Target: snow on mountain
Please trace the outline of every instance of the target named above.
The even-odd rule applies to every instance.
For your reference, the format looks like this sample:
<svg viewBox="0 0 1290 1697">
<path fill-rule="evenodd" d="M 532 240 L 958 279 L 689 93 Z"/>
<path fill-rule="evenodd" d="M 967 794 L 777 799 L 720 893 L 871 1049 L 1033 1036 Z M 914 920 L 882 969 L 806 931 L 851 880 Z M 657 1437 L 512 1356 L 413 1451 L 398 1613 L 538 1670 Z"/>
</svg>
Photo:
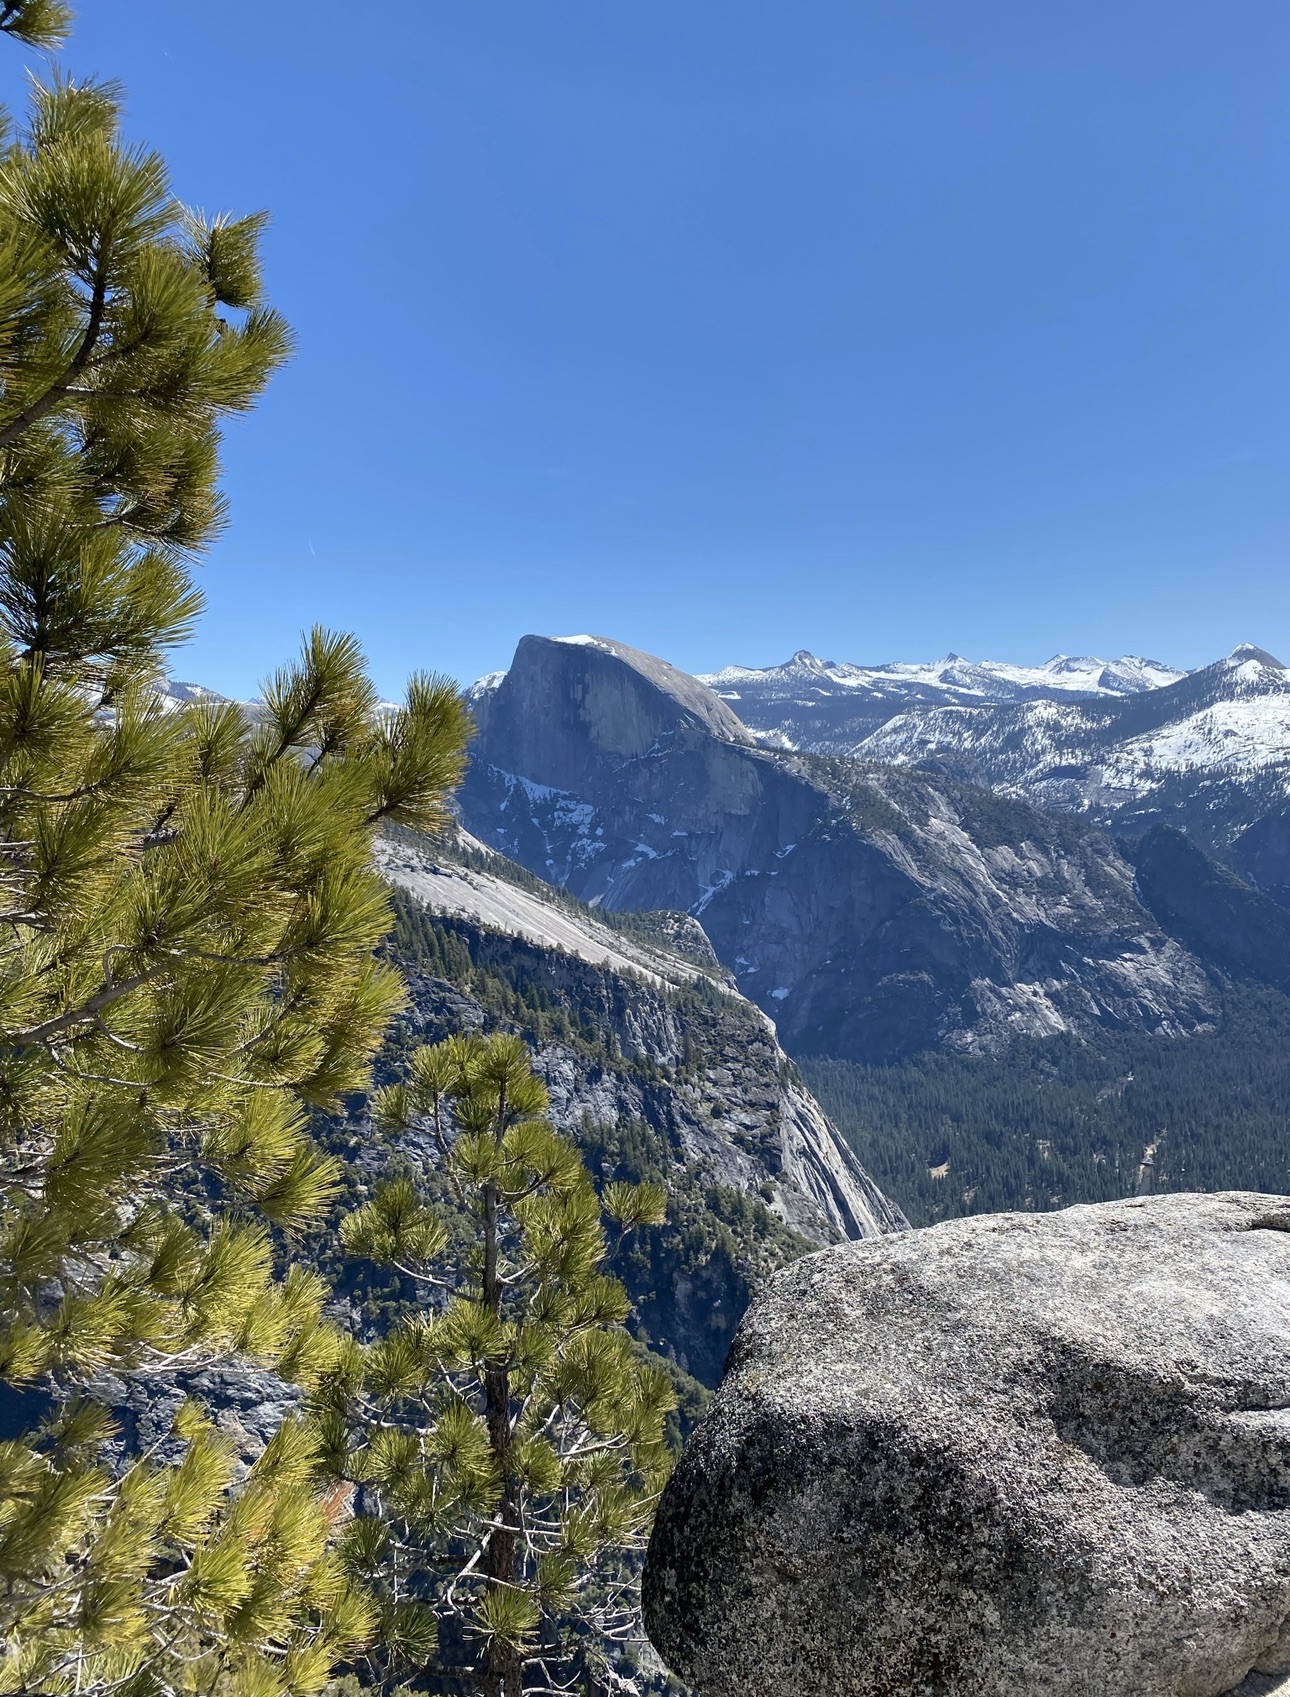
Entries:
<svg viewBox="0 0 1290 1697">
<path fill-rule="evenodd" d="M 921 708 L 1007 706 L 1026 701 L 1114 700 L 1168 686 L 1187 675 L 1176 668 L 1130 654 L 1109 663 L 1097 657 L 1059 654 L 1040 666 L 1030 667 L 995 661 L 974 662 L 952 653 L 934 661 L 866 666 L 822 660 L 801 649 L 788 662 L 768 668 L 728 667 L 702 678 L 767 745 L 815 753 L 849 753 L 891 718 Z"/>
<path fill-rule="evenodd" d="M 1110 662 L 1095 657 L 1057 655 L 1038 668 L 951 656 L 930 663 L 859 666 L 822 661 L 803 649 L 782 665 L 766 668 L 728 667 L 704 679 L 768 745 L 814 753 L 847 754 L 886 764 L 935 764 L 963 779 L 1050 806 L 1137 816 L 1156 807 L 1178 817 L 1203 811 L 1230 815 L 1232 829 L 1290 797 L 1290 673 L 1265 649 L 1244 643 L 1223 660 L 1191 673 L 1131 654 Z"/>
<path fill-rule="evenodd" d="M 467 697 L 470 701 L 494 692 L 506 676 L 505 670 L 498 670 L 487 674 L 474 681 L 466 690 Z"/>
<path fill-rule="evenodd" d="M 972 662 L 952 653 L 936 661 L 865 666 L 819 659 L 806 650 L 799 650 L 787 663 L 766 668 L 731 666 L 699 678 L 728 700 L 763 695 L 775 698 L 783 691 L 805 688 L 830 693 L 839 690 L 870 693 L 900 699 L 915 695 L 941 695 L 982 700 L 1013 700 L 1036 694 L 1124 695 L 1173 683 L 1186 673 L 1153 660 L 1130 655 L 1111 662 L 1088 656 L 1056 655 L 1039 667 L 1028 667 L 993 661 Z"/>
<path fill-rule="evenodd" d="M 162 679 L 153 688 L 165 712 L 173 712 L 201 702 L 220 704 L 229 702 L 233 699 L 205 686 L 173 679 Z M 265 707 L 261 697 L 236 703 L 250 716 L 253 723 L 257 723 Z M 400 704 L 380 699 L 376 704 L 376 713 L 385 716 L 398 712 Z M 477 689 L 482 685 L 494 686 L 506 674 L 497 672 L 491 679 L 481 679 L 473 688 Z"/>
<path fill-rule="evenodd" d="M 1130 738 L 1111 751 L 1103 769 L 1104 786 L 1141 796 L 1170 774 L 1203 773 L 1221 776 L 1248 775 L 1290 764 L 1290 675 L 1281 663 L 1263 651 L 1244 646 L 1217 667 L 1217 683 L 1227 686 L 1218 697 L 1172 722 Z"/>
<path fill-rule="evenodd" d="M 938 765 L 1000 791 L 1055 806 L 1114 811 L 1132 805 L 1135 811 L 1167 799 L 1171 808 L 1202 799 L 1209 811 L 1225 806 L 1214 786 L 1259 787 L 1260 809 L 1290 794 L 1290 673 L 1267 652 L 1244 644 L 1225 659 L 1161 687 L 1118 699 L 1030 700 L 1005 707 L 919 707 L 894 716 L 851 748 L 861 758 L 884 763 Z"/>
<path fill-rule="evenodd" d="M 1153 660 L 1129 655 L 1110 663 L 1100 675 L 1099 685 L 1102 690 L 1114 693 L 1129 694 L 1165 687 L 1182 679 L 1187 673 Z"/>
<path fill-rule="evenodd" d="M 156 687 L 156 693 L 166 711 L 175 711 L 182 707 L 203 701 L 218 703 L 225 701 L 226 697 L 204 686 L 172 679 L 164 679 Z"/>
<path fill-rule="evenodd" d="M 1131 739 L 1113 752 L 1103 768 L 1103 783 L 1108 788 L 1144 794 L 1165 773 L 1204 770 L 1231 775 L 1279 766 L 1290 758 L 1290 692 L 1278 695 L 1216 703 L 1158 734 Z"/>
</svg>

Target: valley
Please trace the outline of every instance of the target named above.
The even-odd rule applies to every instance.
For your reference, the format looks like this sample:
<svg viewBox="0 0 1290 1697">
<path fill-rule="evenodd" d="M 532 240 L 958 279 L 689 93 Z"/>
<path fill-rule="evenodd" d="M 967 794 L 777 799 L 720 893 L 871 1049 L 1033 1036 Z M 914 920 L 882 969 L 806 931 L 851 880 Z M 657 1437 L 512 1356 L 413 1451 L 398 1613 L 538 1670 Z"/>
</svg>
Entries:
<svg viewBox="0 0 1290 1697">
<path fill-rule="evenodd" d="M 1047 667 L 830 667 L 803 654 L 763 675 L 732 667 L 703 682 L 607 638 L 524 639 L 510 668 L 471 692 L 479 732 L 460 802 L 463 823 L 483 842 L 610 917 L 666 910 L 689 913 L 742 993 L 774 1020 L 780 1038 L 878 1183 L 917 1223 L 958 1212 L 1054 1206 L 1160 1188 L 1287 1184 L 1287 1097 L 1279 1060 L 1287 1027 L 1286 814 L 1290 678 L 1271 656 L 1248 648 L 1194 674 L 1143 661 L 1056 660 Z"/>
</svg>

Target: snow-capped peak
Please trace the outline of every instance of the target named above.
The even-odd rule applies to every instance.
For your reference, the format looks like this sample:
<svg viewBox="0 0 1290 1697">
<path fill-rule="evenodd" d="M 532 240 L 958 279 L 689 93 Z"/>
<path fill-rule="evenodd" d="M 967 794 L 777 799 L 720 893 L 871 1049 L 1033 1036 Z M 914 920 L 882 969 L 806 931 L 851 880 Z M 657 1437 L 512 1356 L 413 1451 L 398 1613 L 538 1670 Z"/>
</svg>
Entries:
<svg viewBox="0 0 1290 1697">
<path fill-rule="evenodd" d="M 1266 668 L 1281 671 L 1286 669 L 1284 665 L 1267 651 L 1253 644 L 1243 643 L 1234 648 L 1227 658 L 1230 664 L 1240 665 L 1252 662 Z"/>
<path fill-rule="evenodd" d="M 1182 670 L 1129 654 L 1110 662 L 1091 656 L 1055 655 L 1041 665 L 1030 667 L 995 661 L 973 662 L 952 651 L 933 662 L 892 662 L 869 666 L 817 659 L 809 650 L 799 649 L 788 662 L 763 668 L 732 665 L 700 678 L 719 693 L 734 690 L 814 687 L 858 692 L 869 696 L 952 700 L 963 704 L 1021 700 L 1038 695 L 1069 694 L 1122 696 L 1165 686 L 1187 675 Z"/>
<path fill-rule="evenodd" d="M 505 670 L 497 670 L 484 675 L 473 682 L 466 690 L 467 699 L 473 701 L 496 690 L 504 680 L 507 674 Z"/>
<path fill-rule="evenodd" d="M 1061 653 L 1050 658 L 1039 670 L 1056 675 L 1062 675 L 1071 673 L 1083 675 L 1102 669 L 1103 662 L 1091 656 L 1069 656 Z"/>
<path fill-rule="evenodd" d="M 172 711 L 188 705 L 204 701 L 218 703 L 225 701 L 226 697 L 204 686 L 173 679 L 166 679 L 156 686 L 156 693 L 166 711 Z"/>
</svg>

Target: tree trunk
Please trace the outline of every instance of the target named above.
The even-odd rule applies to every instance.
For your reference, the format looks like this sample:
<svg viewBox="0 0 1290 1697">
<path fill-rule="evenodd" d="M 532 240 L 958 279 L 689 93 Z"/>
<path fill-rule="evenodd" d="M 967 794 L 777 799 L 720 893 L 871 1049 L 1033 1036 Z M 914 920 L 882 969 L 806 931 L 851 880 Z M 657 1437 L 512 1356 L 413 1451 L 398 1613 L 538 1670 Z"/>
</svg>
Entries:
<svg viewBox="0 0 1290 1697">
<path fill-rule="evenodd" d="M 487 1667 L 482 1677 L 483 1697 L 522 1697 L 523 1667 L 520 1657 L 512 1651 L 498 1649 L 490 1652 Z"/>
<path fill-rule="evenodd" d="M 491 1449 L 501 1471 L 503 1481 L 497 1516 L 502 1529 L 492 1531 L 482 1567 L 488 1577 L 502 1585 L 515 1582 L 518 1550 L 518 1523 L 514 1484 L 507 1467 L 510 1444 L 510 1392 L 508 1368 L 504 1364 L 484 1369 L 485 1417 Z M 498 1193 L 491 1183 L 484 1189 L 484 1261 L 482 1285 L 483 1305 L 500 1318 L 503 1294 L 499 1263 Z M 495 1644 L 489 1650 L 484 1682 L 485 1697 L 522 1697 L 523 1663 L 517 1651 Z M 505 1121 L 504 1099 L 499 1114 L 499 1142 Z"/>
</svg>

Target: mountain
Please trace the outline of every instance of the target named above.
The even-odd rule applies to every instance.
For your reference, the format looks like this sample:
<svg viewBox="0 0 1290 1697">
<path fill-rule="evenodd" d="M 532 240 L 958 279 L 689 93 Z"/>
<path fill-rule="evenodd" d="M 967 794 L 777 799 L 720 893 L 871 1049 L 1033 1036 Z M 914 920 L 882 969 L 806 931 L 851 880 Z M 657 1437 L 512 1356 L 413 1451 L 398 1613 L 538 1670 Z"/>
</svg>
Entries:
<svg viewBox="0 0 1290 1697">
<path fill-rule="evenodd" d="M 474 703 L 479 730 L 459 804 L 468 830 L 541 877 L 609 910 L 677 908 L 697 917 L 741 991 L 774 1017 L 788 1051 L 879 1063 L 941 1045 L 967 1051 L 1002 1048 L 1018 1036 L 1089 1030 L 1101 1024 L 1178 1034 L 1201 1030 L 1213 1013 L 1209 982 L 1199 964 L 1137 899 L 1132 865 L 1094 824 L 1052 814 L 940 775 L 759 747 L 729 706 L 698 681 L 609 638 L 560 639 L 523 638 L 510 669 L 476 688 Z"/>
<path fill-rule="evenodd" d="M 857 756 L 889 762 L 927 764 L 1046 806 L 1082 810 L 1113 821 L 1120 832 L 1138 832 L 1151 823 L 1167 819 L 1199 834 L 1208 845 L 1226 853 L 1253 823 L 1280 809 L 1290 795 L 1290 672 L 1263 650 L 1244 645 L 1223 660 L 1161 687 L 1116 700 L 1034 701 L 989 708 L 920 708 L 895 716 L 855 747 Z"/>
<path fill-rule="evenodd" d="M 969 662 L 952 655 L 932 664 L 865 667 L 823 662 L 802 650 L 786 665 L 760 670 L 732 666 L 705 680 L 766 745 L 920 767 L 1054 809 L 1087 813 L 1125 837 L 1164 821 L 1188 830 L 1229 865 L 1283 902 L 1290 900 L 1290 674 L 1269 652 L 1247 644 L 1212 665 L 1187 673 L 1131 655 L 1114 662 L 1060 655 L 1038 669 Z"/>
<path fill-rule="evenodd" d="M 1136 886 L 1141 899 L 1174 936 L 1184 939 L 1195 952 L 1234 979 L 1252 979 L 1290 994 L 1290 912 L 1205 853 L 1192 838 L 1169 826 L 1157 825 L 1135 846 Z"/>
<path fill-rule="evenodd" d="M 1025 701 L 1115 698 L 1151 690 L 1179 681 L 1185 672 L 1133 655 L 1111 662 L 1085 656 L 1056 655 L 1041 667 L 1029 668 L 988 661 L 975 664 L 954 653 L 932 663 L 891 664 L 868 667 L 822 660 L 801 649 L 786 664 L 760 669 L 733 666 L 699 678 L 736 711 L 741 721 L 762 738 L 782 746 L 818 753 L 846 753 L 898 714 L 924 707 L 1004 705 Z"/>
<path fill-rule="evenodd" d="M 679 914 L 606 915 L 547 885 L 465 836 L 443 844 L 396 832 L 379 844 L 379 865 L 395 891 L 398 920 L 390 951 L 407 975 L 412 1004 L 383 1066 L 392 1070 L 404 1048 L 461 1031 L 506 1029 L 524 1035 L 550 1093 L 552 1121 L 577 1141 L 597 1178 L 664 1179 L 672 1199 L 668 1224 L 644 1234 L 616 1268 L 634 1295 L 646 1344 L 704 1385 L 715 1385 L 737 1319 L 754 1284 L 777 1266 L 814 1246 L 903 1228 L 904 1218 L 871 1181 L 779 1047 L 772 1023 L 740 994 L 714 958 L 700 925 Z M 389 1156 L 366 1130 L 360 1114 L 349 1156 L 373 1177 Z M 405 1146 L 400 1157 L 417 1163 L 419 1151 Z"/>
<path fill-rule="evenodd" d="M 868 1236 L 901 1224 L 796 1077 L 767 1018 L 741 995 L 719 966 L 700 926 L 679 914 L 634 915 L 617 923 L 539 882 L 467 837 L 453 846 L 401 838 L 380 843 L 378 863 L 385 877 L 441 920 L 448 920 L 493 964 L 511 961 L 515 985 L 525 976 L 572 1001 L 583 1016 L 594 1010 L 599 1037 L 610 1035 L 626 1064 L 619 1077 L 612 1066 L 589 1078 L 550 1042 L 540 1043 L 537 1064 L 551 1090 L 555 1122 L 575 1132 L 585 1117 L 664 1122 L 687 1161 L 707 1163 L 714 1181 L 750 1195 L 774 1191 L 772 1210 L 794 1231 L 816 1243 Z M 673 1069 L 685 1055 L 686 1081 L 649 1078 L 652 1095 L 631 1075 L 635 1057 L 652 1069 Z"/>
<path fill-rule="evenodd" d="M 164 679 L 157 685 L 155 693 L 166 711 L 171 711 L 200 702 L 221 703 L 229 699 L 202 685 L 171 679 Z"/>
</svg>

